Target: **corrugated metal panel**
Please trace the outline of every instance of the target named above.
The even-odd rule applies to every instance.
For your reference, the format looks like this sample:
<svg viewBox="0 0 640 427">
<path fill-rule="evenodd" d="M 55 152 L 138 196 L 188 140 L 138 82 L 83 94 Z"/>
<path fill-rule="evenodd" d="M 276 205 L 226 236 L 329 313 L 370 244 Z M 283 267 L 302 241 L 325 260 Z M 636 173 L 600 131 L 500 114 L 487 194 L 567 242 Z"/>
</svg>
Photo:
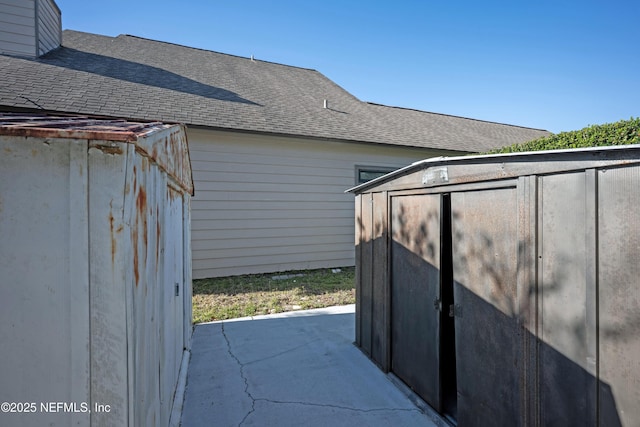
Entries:
<svg viewBox="0 0 640 427">
<path fill-rule="evenodd" d="M 360 221 L 361 233 L 360 250 L 361 262 L 368 267 L 361 274 L 360 279 L 361 281 L 358 288 L 359 294 L 358 294 L 360 313 L 360 346 L 367 354 L 371 355 L 372 318 L 373 304 L 373 265 L 374 261 L 373 254 L 373 197 L 370 193 L 362 197 L 361 202 L 361 212 Z"/>
<path fill-rule="evenodd" d="M 400 196 L 391 198 L 391 291 L 390 295 L 391 311 L 391 370 L 427 402 L 439 410 L 441 406 L 439 364 L 440 302 L 440 195 L 416 195 Z M 379 228 L 386 228 L 384 224 L 379 224 Z M 377 263 L 379 259 L 373 259 L 373 265 Z"/>
<path fill-rule="evenodd" d="M 134 363 L 136 367 L 134 373 L 134 425 L 155 425 L 161 422 L 159 401 L 160 397 L 160 381 L 159 374 L 161 369 L 160 352 L 160 326 L 166 313 L 160 313 L 160 301 L 165 284 L 156 282 L 156 271 L 155 255 L 157 246 L 156 223 L 156 193 L 155 193 L 157 174 L 151 171 L 149 160 L 145 157 L 135 156 L 132 160 L 133 166 L 132 193 L 124 210 L 128 214 L 131 227 L 131 232 L 133 263 L 133 310 L 132 317 L 133 327 Z"/>
<path fill-rule="evenodd" d="M 640 250 L 640 166 L 598 170 L 598 257 L 599 347 L 599 423 L 603 426 L 623 425 L 628 426 L 636 425 L 640 419 L 640 353 L 640 293 L 639 289 L 640 265 L 637 258 Z"/>
<path fill-rule="evenodd" d="M 89 318 L 89 215 L 86 205 L 88 195 L 87 162 L 87 141 L 61 140 L 55 145 L 37 141 L 26 141 L 0 136 L 0 299 L 2 306 L 0 313 L 0 394 L 3 402 L 37 402 L 36 413 L 0 413 L 0 423 L 4 426 L 40 426 L 49 424 L 52 415 L 40 411 L 40 402 L 88 402 L 90 390 L 90 355 L 87 350 L 91 344 Z M 75 422 L 88 426 L 89 414 L 57 413 L 55 420 L 61 424 L 70 425 Z"/>
<path fill-rule="evenodd" d="M 363 196 L 356 194 L 355 201 L 355 237 L 354 241 L 355 249 L 355 285 L 354 283 L 356 298 L 356 312 L 362 314 L 362 300 L 360 296 L 362 291 L 363 273 L 368 274 L 370 267 L 368 260 L 363 260 L 363 246 L 365 239 L 363 226 L 362 211 Z M 355 342 L 357 346 L 362 348 L 362 318 L 359 314 L 355 320 Z M 370 325 L 363 325 L 369 328 Z"/>
<path fill-rule="evenodd" d="M 123 192 L 127 185 L 127 164 L 125 155 L 128 144 L 115 142 L 110 146 L 111 152 L 106 152 L 97 147 L 88 147 L 88 181 L 89 187 L 88 202 L 84 209 L 89 209 L 90 261 L 89 269 L 90 299 L 89 323 L 91 327 L 91 397 L 97 402 L 112 405 L 113 410 L 108 413 L 95 413 L 92 422 L 107 423 L 113 420 L 120 425 L 128 425 L 128 368 L 126 355 L 130 341 L 126 339 L 127 335 L 127 309 L 123 295 L 127 295 L 127 271 L 130 260 L 126 231 L 128 224 L 127 218 L 123 215 L 126 197 Z M 117 156 L 114 152 L 122 153 Z"/>
<path fill-rule="evenodd" d="M 595 418 L 595 384 L 594 380 L 596 355 L 593 349 L 587 348 L 588 336 L 595 336 L 595 324 L 588 324 L 586 313 L 588 294 L 596 289 L 589 287 L 585 275 L 587 271 L 587 252 L 595 249 L 586 242 L 586 230 L 595 228 L 595 222 L 588 223 L 586 208 L 587 200 L 593 202 L 595 194 L 586 194 L 585 172 L 567 174 L 547 176 L 539 178 L 540 197 L 539 201 L 540 215 L 538 247 L 541 259 L 538 285 L 540 325 L 539 338 L 541 343 L 539 353 L 540 412 L 542 425 L 558 422 L 565 425 L 593 425 Z"/>
<path fill-rule="evenodd" d="M 388 236 L 386 224 L 387 220 L 387 195 L 383 193 L 374 193 L 372 199 L 372 280 L 372 307 L 371 355 L 385 370 L 389 365 L 389 347 L 387 343 L 389 324 L 389 291 L 387 275 L 389 271 L 387 254 Z"/>
<path fill-rule="evenodd" d="M 517 299 L 518 315 L 522 329 L 522 335 L 523 371 L 520 379 L 521 395 L 521 425 L 525 426 L 534 425 L 540 425 L 539 416 L 539 390 L 537 365 L 538 361 L 538 319 L 537 276 L 539 259 L 536 244 L 538 233 L 538 178 L 534 176 L 525 176 L 519 178 L 517 183 L 518 193 L 517 235 L 518 243 Z"/>
<path fill-rule="evenodd" d="M 192 274 L 191 225 L 190 215 L 191 209 L 191 197 L 184 197 L 182 206 L 183 230 L 183 253 L 184 257 L 183 272 L 184 285 L 183 296 L 183 315 L 185 320 L 189 316 L 189 322 L 184 321 L 183 338 L 183 360 L 186 359 L 188 364 L 188 360 L 191 348 L 192 328 L 191 320 L 192 306 Z"/>
<path fill-rule="evenodd" d="M 161 300 L 161 312 L 165 314 L 161 321 L 161 351 L 163 364 L 161 370 L 160 407 L 163 412 L 162 425 L 166 425 L 169 415 L 166 411 L 171 405 L 180 367 L 184 345 L 183 328 L 175 328 L 174 325 L 180 325 L 184 316 L 184 300 L 185 290 L 183 244 L 184 240 L 183 213 L 184 200 L 179 192 L 165 186 L 161 199 L 165 207 L 163 219 L 158 218 L 159 224 L 165 224 L 164 231 L 160 225 L 157 226 L 159 242 L 162 246 L 159 250 L 161 263 L 158 268 L 158 273 L 164 277 L 159 282 L 164 283 Z"/>
<path fill-rule="evenodd" d="M 517 287 L 517 194 L 515 188 L 455 193 L 451 195 L 456 364 L 458 399 L 458 423 L 465 426 L 483 426 L 490 425 L 513 426 L 518 425 L 521 399 L 519 379 L 522 367 L 521 340 L 518 322 Z"/>
</svg>

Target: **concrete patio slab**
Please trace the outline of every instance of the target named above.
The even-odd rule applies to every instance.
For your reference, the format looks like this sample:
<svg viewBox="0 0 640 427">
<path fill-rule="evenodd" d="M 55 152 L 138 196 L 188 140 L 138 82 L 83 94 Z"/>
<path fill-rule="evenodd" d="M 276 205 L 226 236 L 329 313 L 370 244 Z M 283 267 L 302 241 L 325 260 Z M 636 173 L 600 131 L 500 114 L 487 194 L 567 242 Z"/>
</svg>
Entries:
<svg viewBox="0 0 640 427">
<path fill-rule="evenodd" d="M 302 311 L 196 325 L 194 332 L 191 357 L 182 415 L 182 427 L 218 426 L 447 426 L 434 412 L 424 408 L 420 409 L 383 373 L 353 345 L 355 321 L 353 305 L 326 309 Z"/>
</svg>

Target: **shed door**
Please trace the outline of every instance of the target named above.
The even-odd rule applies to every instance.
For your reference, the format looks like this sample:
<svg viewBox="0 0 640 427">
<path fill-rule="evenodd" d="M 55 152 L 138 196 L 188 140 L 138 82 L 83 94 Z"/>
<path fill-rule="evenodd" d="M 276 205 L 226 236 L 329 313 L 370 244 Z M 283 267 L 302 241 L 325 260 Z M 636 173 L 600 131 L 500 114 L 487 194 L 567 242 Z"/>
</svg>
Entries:
<svg viewBox="0 0 640 427">
<path fill-rule="evenodd" d="M 439 364 L 439 317 L 438 302 L 440 298 L 440 216 L 441 202 L 440 195 L 408 195 L 392 197 L 391 202 L 392 218 L 391 235 L 391 370 L 428 403 L 436 409 L 441 410 Z"/>
<path fill-rule="evenodd" d="M 183 259 L 184 254 L 183 241 L 183 199 L 181 194 L 168 186 L 165 191 L 166 197 L 163 204 L 163 225 L 158 228 L 164 239 L 164 276 L 162 282 L 163 290 L 162 333 L 161 384 L 161 403 L 166 404 L 171 404 L 178 379 L 183 349 L 184 296 Z"/>
<path fill-rule="evenodd" d="M 519 424 L 519 411 L 520 394 L 519 373 L 521 368 L 520 331 L 518 327 L 516 297 L 518 235 L 517 230 L 517 194 L 515 188 L 459 193 L 451 194 L 454 295 L 455 305 L 455 342 L 458 396 L 457 405 L 459 426 L 514 426 Z"/>
</svg>

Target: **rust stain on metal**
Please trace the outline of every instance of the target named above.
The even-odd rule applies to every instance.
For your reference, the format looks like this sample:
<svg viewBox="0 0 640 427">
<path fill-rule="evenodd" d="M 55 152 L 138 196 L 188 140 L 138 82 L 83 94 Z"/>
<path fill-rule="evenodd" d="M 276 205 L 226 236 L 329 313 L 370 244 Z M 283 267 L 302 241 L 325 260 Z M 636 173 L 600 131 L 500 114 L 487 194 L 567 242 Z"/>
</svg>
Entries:
<svg viewBox="0 0 640 427">
<path fill-rule="evenodd" d="M 157 272 L 159 257 L 160 238 L 161 236 L 161 227 L 159 219 L 159 208 L 160 207 L 156 206 L 156 251 L 155 249 L 156 255 L 156 270 Z"/>
<path fill-rule="evenodd" d="M 147 157 L 148 155 L 147 151 L 143 148 L 138 145 L 136 145 L 135 148 L 136 153 L 142 155 L 143 157 Z"/>
<path fill-rule="evenodd" d="M 137 239 L 138 234 L 137 233 L 137 223 L 134 223 L 131 230 L 132 241 L 134 248 L 133 253 L 134 273 L 135 285 L 137 288 L 139 281 L 139 265 Z M 137 170 L 135 164 L 133 167 L 133 186 L 134 192 L 137 187 Z"/>
<path fill-rule="evenodd" d="M 147 123 L 139 122 L 134 122 L 118 119 L 93 119 L 86 116 L 58 116 L 33 114 L 0 113 L 0 134 L 4 135 L 43 138 L 64 138 L 119 141 L 124 142 L 135 142 L 138 138 L 154 131 L 164 129 L 172 126 L 156 122 Z"/>
<path fill-rule="evenodd" d="M 135 164 L 133 167 L 133 184 L 134 192 L 136 187 L 137 189 L 137 170 Z"/>
<path fill-rule="evenodd" d="M 117 242 L 115 237 L 114 222 L 114 218 L 112 213 L 110 209 L 109 216 L 110 229 L 111 243 L 111 251 L 112 267 L 115 263 L 115 256 L 117 248 Z"/>
<path fill-rule="evenodd" d="M 137 240 L 138 242 L 137 224 L 134 224 L 134 227 L 132 229 L 132 237 L 134 248 L 133 254 L 134 272 L 135 286 L 137 287 L 139 283 L 139 264 L 138 249 Z"/>
<path fill-rule="evenodd" d="M 93 147 L 98 149 L 103 152 L 107 154 L 115 155 L 119 155 L 123 154 L 123 149 L 117 145 L 116 144 L 110 145 L 102 144 L 104 145 L 94 145 Z"/>
<path fill-rule="evenodd" d="M 146 210 L 147 202 L 146 191 L 141 187 L 139 191 L 136 199 L 136 203 L 137 209 L 139 214 L 143 214 Z"/>
<path fill-rule="evenodd" d="M 140 267 L 138 238 L 139 236 L 138 230 L 140 219 L 140 211 L 143 206 L 146 208 L 146 194 L 141 187 L 136 198 L 136 214 L 135 221 L 132 227 L 132 239 L 134 247 L 133 256 L 135 285 L 137 288 L 140 278 L 140 273 L 139 269 Z M 133 188 L 135 192 L 138 187 L 137 176 L 137 168 L 134 164 L 133 169 Z"/>
<path fill-rule="evenodd" d="M 186 135 L 183 127 L 176 126 L 168 131 L 160 138 L 153 140 L 141 140 L 136 147 L 136 151 L 155 164 L 163 171 L 173 178 L 182 189 L 186 190 L 193 195 L 193 187 Z"/>
<path fill-rule="evenodd" d="M 142 219 L 144 240 L 143 241 L 146 250 L 148 244 L 147 217 L 146 212 L 147 206 L 147 202 L 146 191 L 141 187 L 136 200 L 136 205 L 138 210 L 138 214 Z"/>
<path fill-rule="evenodd" d="M 110 202 L 109 221 L 110 227 L 111 245 L 111 249 L 112 267 L 115 263 L 115 257 L 117 250 L 117 242 L 116 235 L 123 231 L 123 225 L 121 224 L 115 229 L 114 223 L 115 219 L 112 212 L 112 207 L 113 201 Z"/>
<path fill-rule="evenodd" d="M 157 146 L 155 143 L 152 148 L 152 154 L 151 152 L 152 159 L 157 160 L 158 158 L 158 153 Z"/>
<path fill-rule="evenodd" d="M 137 152 L 150 159 L 177 180 L 181 187 L 193 194 L 193 186 L 187 140 L 184 126 L 165 124 L 158 122 L 135 122 L 118 119 L 96 118 L 78 115 L 73 116 L 17 113 L 0 113 L 0 135 L 41 138 L 44 144 L 48 145 L 59 138 L 72 139 L 81 139 L 97 141 L 109 141 L 134 144 Z M 103 144 L 96 147 L 108 154 L 117 155 L 123 153 L 123 149 Z"/>
<path fill-rule="evenodd" d="M 20 136 L 38 138 L 59 138 L 80 139 L 103 140 L 111 140 L 125 142 L 132 142 L 136 141 L 137 137 L 136 133 L 117 130 L 117 129 L 106 131 L 85 130 L 77 129 L 67 129 L 45 128 L 4 127 L 0 130 L 1 134 L 11 136 Z"/>
<path fill-rule="evenodd" d="M 134 255 L 134 273 L 136 286 L 138 286 L 140 278 L 140 255 L 138 251 L 140 247 L 139 242 L 139 232 L 138 227 L 143 227 L 142 231 L 143 235 L 142 247 L 144 251 L 144 262 L 146 265 L 148 239 L 147 232 L 147 197 L 145 189 L 140 186 L 136 198 L 136 219 L 133 228 L 133 238 L 135 246 Z M 134 168 L 134 180 L 135 178 L 135 166 Z"/>
<path fill-rule="evenodd" d="M 175 187 L 167 187 L 167 197 L 172 201 L 182 201 L 182 193 L 174 188 Z"/>
</svg>

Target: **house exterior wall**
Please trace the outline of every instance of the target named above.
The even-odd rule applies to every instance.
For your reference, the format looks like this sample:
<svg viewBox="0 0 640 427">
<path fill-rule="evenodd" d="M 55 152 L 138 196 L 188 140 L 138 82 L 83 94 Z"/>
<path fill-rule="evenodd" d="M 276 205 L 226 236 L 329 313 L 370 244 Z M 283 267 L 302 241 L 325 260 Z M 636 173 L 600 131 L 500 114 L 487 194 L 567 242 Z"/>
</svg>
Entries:
<svg viewBox="0 0 640 427">
<path fill-rule="evenodd" d="M 62 37 L 61 30 L 61 13 L 57 6 L 53 0 L 38 0 L 36 9 L 37 17 L 36 47 L 38 56 L 42 55 L 60 46 Z"/>
<path fill-rule="evenodd" d="M 447 154 L 442 151 L 336 142 L 217 131 L 191 128 L 188 132 L 195 190 L 195 196 L 192 201 L 192 228 L 193 278 L 201 278 L 302 269 L 349 266 L 354 265 L 354 210 L 352 196 L 343 193 L 355 184 L 356 166 L 367 166 L 385 168 L 400 168 L 420 159 Z"/>
<path fill-rule="evenodd" d="M 26 56 L 35 56 L 36 35 L 35 24 L 35 0 L 0 0 L 0 53 L 13 55 Z"/>
<path fill-rule="evenodd" d="M 61 12 L 53 0 L 0 0 L 0 53 L 12 55 L 35 57 L 46 53 L 61 45 Z"/>
</svg>

